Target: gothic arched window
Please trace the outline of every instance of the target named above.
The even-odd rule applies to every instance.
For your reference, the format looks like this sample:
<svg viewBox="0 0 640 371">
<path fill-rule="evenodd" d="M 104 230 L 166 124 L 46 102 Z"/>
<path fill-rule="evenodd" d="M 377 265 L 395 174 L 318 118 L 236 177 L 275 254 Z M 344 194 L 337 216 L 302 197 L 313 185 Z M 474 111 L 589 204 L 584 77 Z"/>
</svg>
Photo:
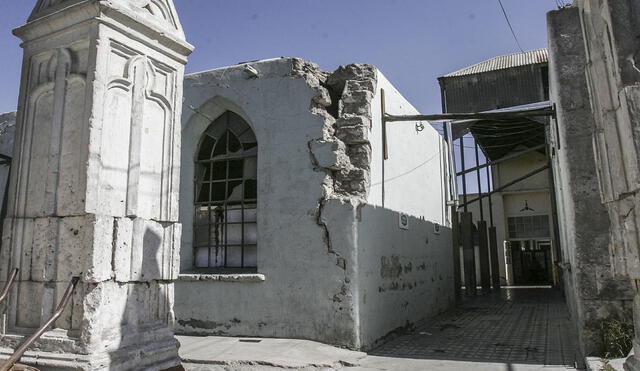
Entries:
<svg viewBox="0 0 640 371">
<path fill-rule="evenodd" d="M 242 118 L 233 112 L 227 111 L 210 124 L 202 136 L 196 155 L 194 239 L 194 260 L 196 268 L 257 268 L 257 143 L 254 132 Z"/>
</svg>

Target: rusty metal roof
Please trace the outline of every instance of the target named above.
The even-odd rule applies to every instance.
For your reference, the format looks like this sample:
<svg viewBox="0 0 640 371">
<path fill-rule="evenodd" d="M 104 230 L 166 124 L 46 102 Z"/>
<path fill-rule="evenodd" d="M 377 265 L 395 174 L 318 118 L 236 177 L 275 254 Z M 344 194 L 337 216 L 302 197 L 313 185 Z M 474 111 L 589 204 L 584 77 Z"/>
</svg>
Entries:
<svg viewBox="0 0 640 371">
<path fill-rule="evenodd" d="M 494 71 L 516 67 L 530 65 L 548 63 L 548 50 L 544 48 L 535 50 L 528 51 L 495 57 L 485 61 L 461 69 L 443 76 L 444 78 L 463 76 Z"/>
</svg>

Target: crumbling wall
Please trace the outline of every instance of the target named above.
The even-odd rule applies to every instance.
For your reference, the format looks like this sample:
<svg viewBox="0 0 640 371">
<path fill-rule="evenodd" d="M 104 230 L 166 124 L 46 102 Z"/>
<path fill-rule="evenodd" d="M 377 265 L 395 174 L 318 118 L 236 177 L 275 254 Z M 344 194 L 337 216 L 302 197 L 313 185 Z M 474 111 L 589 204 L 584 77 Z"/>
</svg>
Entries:
<svg viewBox="0 0 640 371">
<path fill-rule="evenodd" d="M 420 297 L 420 305 L 412 303 L 411 315 L 398 315 L 394 306 L 381 305 L 375 308 L 376 317 L 362 307 L 367 305 L 359 291 L 364 278 L 359 272 L 361 266 L 380 265 L 379 253 L 385 253 L 387 245 L 378 234 L 395 236 L 398 225 L 388 221 L 398 217 L 398 212 L 373 208 L 363 221 L 362 211 L 371 200 L 371 176 L 379 166 L 374 164 L 374 153 L 381 153 L 381 141 L 371 141 L 371 134 L 380 136 L 379 87 L 378 82 L 381 75 L 373 66 L 362 64 L 344 66 L 331 73 L 320 70 L 315 64 L 294 58 L 282 58 L 223 68 L 188 76 L 185 83 L 180 214 L 183 224 L 181 278 L 176 290 L 177 331 L 181 333 L 303 338 L 354 348 L 367 347 L 396 327 L 397 322 L 416 321 L 420 306 L 430 299 Z M 214 272 L 192 272 L 193 160 L 199 138 L 211 122 L 226 110 L 231 110 L 245 119 L 255 132 L 258 144 L 258 274 L 221 275 Z M 428 144 L 435 143 L 435 157 L 424 163 L 418 174 L 433 173 L 427 182 L 411 183 L 420 195 L 436 189 L 438 202 L 435 206 L 419 205 L 420 210 L 434 210 L 438 222 L 442 222 L 442 167 L 440 155 L 442 142 L 434 139 L 435 131 L 431 128 Z M 424 231 L 435 229 L 424 220 L 415 219 L 415 230 L 408 234 L 416 237 L 404 241 L 402 259 L 409 258 L 408 264 L 422 265 L 430 256 L 422 252 Z M 422 270 L 416 270 L 412 277 L 423 286 L 432 286 L 426 262 Z M 367 321 L 379 321 L 380 325 L 364 337 L 363 328 Z M 410 143 L 420 154 L 424 137 L 415 136 Z M 406 166 L 412 166 L 415 159 L 406 155 L 407 149 L 402 149 Z M 452 263 L 438 258 L 429 263 L 452 267 Z M 379 293 L 386 304 L 394 300 L 393 294 Z M 408 301 L 421 290 L 404 292 Z M 376 254 L 364 255 L 367 261 L 360 262 L 362 251 L 372 251 Z M 390 195 L 396 198 L 403 188 L 399 186 Z M 410 205 L 411 195 L 405 195 L 404 205 Z M 413 199 L 419 203 L 424 200 L 421 196 Z M 399 163 L 404 160 L 399 156 L 393 159 Z"/>
<path fill-rule="evenodd" d="M 601 355 L 603 347 L 600 329 L 603 320 L 612 319 L 631 320 L 632 314 L 633 294 L 629 280 L 614 276 L 609 253 L 611 227 L 606 207 L 601 202 L 598 185 L 598 179 L 592 141 L 595 125 L 589 101 L 589 91 L 585 74 L 586 58 L 578 7 L 571 7 L 549 13 L 548 18 L 550 43 L 550 76 L 551 98 L 557 108 L 557 118 L 552 123 L 550 134 L 553 148 L 552 155 L 559 219 L 562 253 L 562 261 L 558 264 L 561 268 L 565 292 L 573 323 L 576 327 L 582 352 L 586 355 Z"/>
<path fill-rule="evenodd" d="M 185 83 L 185 107 L 183 121 L 183 153 L 180 215 L 184 225 L 182 255 L 182 275 L 176 291 L 177 330 L 182 333 L 238 335 L 303 338 L 354 348 L 359 348 L 357 333 L 357 309 L 354 304 L 356 257 L 356 209 L 366 198 L 366 172 L 361 169 L 343 134 L 354 126 L 340 123 L 341 113 L 347 110 L 340 102 L 341 94 L 335 93 L 327 81 L 331 76 L 316 65 L 299 59 L 282 58 L 218 69 L 188 76 Z M 231 110 L 245 119 L 254 130 L 258 143 L 258 274 L 225 275 L 192 273 L 193 159 L 199 138 L 211 122 L 226 110 Z M 245 72 L 249 67 L 255 71 L 252 76 Z"/>
</svg>

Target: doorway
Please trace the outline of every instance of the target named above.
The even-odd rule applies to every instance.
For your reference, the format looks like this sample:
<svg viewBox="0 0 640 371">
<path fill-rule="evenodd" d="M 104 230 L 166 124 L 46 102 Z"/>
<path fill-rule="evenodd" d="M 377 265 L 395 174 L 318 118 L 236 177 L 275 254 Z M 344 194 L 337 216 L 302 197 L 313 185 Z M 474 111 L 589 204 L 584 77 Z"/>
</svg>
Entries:
<svg viewBox="0 0 640 371">
<path fill-rule="evenodd" d="M 553 284 L 552 272 L 551 241 L 547 239 L 543 240 L 528 239 L 526 240 L 509 240 L 513 270 L 514 285 L 549 285 Z"/>
</svg>

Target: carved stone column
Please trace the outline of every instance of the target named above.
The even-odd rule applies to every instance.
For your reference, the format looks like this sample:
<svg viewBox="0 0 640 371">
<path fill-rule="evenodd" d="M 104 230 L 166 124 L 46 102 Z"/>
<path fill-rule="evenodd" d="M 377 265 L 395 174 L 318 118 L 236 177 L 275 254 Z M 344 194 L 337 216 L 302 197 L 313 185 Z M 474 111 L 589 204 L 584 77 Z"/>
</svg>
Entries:
<svg viewBox="0 0 640 371">
<path fill-rule="evenodd" d="M 71 278 L 80 275 L 81 281 L 67 310 L 22 362 L 50 367 L 91 370 L 110 369 L 126 370 L 161 369 L 178 364 L 177 343 L 173 336 L 173 281 L 177 278 L 180 234 L 178 211 L 181 100 L 184 65 L 193 48 L 187 43 L 171 0 L 39 0 L 26 25 L 14 31 L 23 40 L 24 58 L 7 216 L 0 259 L 0 280 L 6 279 L 9 269 L 20 267 L 19 280 L 13 290 L 1 325 L 0 356 L 5 355 L 49 317 Z"/>
</svg>

